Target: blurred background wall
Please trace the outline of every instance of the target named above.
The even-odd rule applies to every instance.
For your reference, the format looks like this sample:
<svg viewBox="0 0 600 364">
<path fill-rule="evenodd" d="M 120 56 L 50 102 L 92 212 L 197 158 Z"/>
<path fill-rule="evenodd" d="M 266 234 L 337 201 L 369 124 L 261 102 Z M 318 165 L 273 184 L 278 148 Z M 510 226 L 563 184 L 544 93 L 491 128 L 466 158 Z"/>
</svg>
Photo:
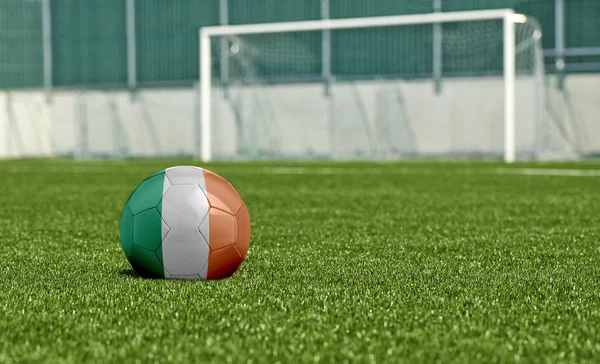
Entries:
<svg viewBox="0 0 600 364">
<path fill-rule="evenodd" d="M 600 142 L 589 136 L 600 131 L 596 115 L 600 115 L 596 99 L 600 92 L 600 0 L 215 0 L 3 0 L 0 4 L 0 90 L 0 156 L 61 155 L 136 156 L 193 155 L 197 142 L 193 134 L 197 116 L 194 86 L 198 81 L 198 29 L 204 25 L 237 24 L 408 14 L 511 7 L 538 20 L 542 27 L 545 70 L 553 76 L 549 85 L 559 118 L 576 123 L 578 148 L 589 155 L 600 151 Z M 369 33 L 334 35 L 332 40 L 331 71 L 338 80 L 401 79 L 403 85 L 417 85 L 433 76 L 433 31 L 431 26 L 414 26 Z M 272 82 L 297 84 L 322 80 L 321 35 L 314 33 L 303 38 L 302 46 L 283 52 L 290 39 L 265 43 L 260 51 L 279 50 L 279 55 L 265 57 L 252 68 L 253 77 Z M 447 84 L 452 91 L 452 77 L 495 76 L 502 71 L 502 47 L 487 48 L 490 36 L 486 27 L 479 37 L 448 39 L 443 43 L 444 58 L 441 77 L 450 77 Z M 501 96 L 501 84 L 496 84 L 488 94 L 462 106 L 462 114 L 447 122 L 459 120 L 467 128 L 484 120 L 496 120 L 494 107 L 469 117 L 473 103 L 486 103 Z M 417 100 L 430 99 L 433 91 L 409 87 L 403 91 L 415 100 L 404 111 L 413 117 L 428 108 Z M 488 138 L 491 150 L 501 148 L 501 128 L 489 125 L 478 138 Z M 236 121 L 232 111 L 222 111 L 221 118 L 233 131 Z M 419 118 L 421 128 L 427 129 L 444 116 Z M 363 84 L 365 104 L 373 103 L 378 94 Z M 223 136 L 224 150 L 238 148 L 241 141 Z M 521 138 L 533 138 L 534 125 L 526 125 Z M 457 103 L 447 89 L 441 104 Z M 460 25 L 446 24 L 443 30 L 451 35 Z M 217 50 L 213 74 L 218 79 L 220 70 Z M 316 139 L 313 146 L 298 146 L 305 150 L 327 144 Z M 428 142 L 432 149 L 442 141 L 434 139 Z M 368 113 L 374 113 L 375 106 L 364 106 Z M 350 98 L 347 105 L 354 105 L 357 100 Z M 532 112 L 524 102 L 524 113 Z M 280 93 L 275 87 L 267 92 Z M 393 40 L 393 48 L 385 40 Z M 368 143 L 368 137 L 359 142 Z"/>
</svg>

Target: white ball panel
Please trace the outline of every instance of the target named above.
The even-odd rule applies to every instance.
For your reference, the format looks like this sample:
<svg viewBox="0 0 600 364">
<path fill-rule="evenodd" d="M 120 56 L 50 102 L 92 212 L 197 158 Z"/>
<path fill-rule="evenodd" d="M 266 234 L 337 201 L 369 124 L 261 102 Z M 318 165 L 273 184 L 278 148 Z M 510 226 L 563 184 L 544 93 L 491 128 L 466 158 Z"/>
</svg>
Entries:
<svg viewBox="0 0 600 364">
<path fill-rule="evenodd" d="M 201 235 L 199 228 L 203 221 L 208 222 L 209 203 L 203 191 L 195 184 L 173 184 L 163 196 L 162 209 L 162 216 L 169 230 L 162 244 L 162 249 L 165 272 L 172 278 L 183 278 L 187 276 L 199 275 L 199 278 L 205 279 L 206 275 L 209 250 L 208 246 Z M 181 177 L 178 181 L 185 180 Z"/>
<path fill-rule="evenodd" d="M 179 166 L 175 167 L 166 169 L 166 175 L 168 179 L 172 185 L 185 184 L 195 184 L 200 186 L 204 186 L 204 173 L 202 169 L 198 167 L 188 166 Z"/>
</svg>

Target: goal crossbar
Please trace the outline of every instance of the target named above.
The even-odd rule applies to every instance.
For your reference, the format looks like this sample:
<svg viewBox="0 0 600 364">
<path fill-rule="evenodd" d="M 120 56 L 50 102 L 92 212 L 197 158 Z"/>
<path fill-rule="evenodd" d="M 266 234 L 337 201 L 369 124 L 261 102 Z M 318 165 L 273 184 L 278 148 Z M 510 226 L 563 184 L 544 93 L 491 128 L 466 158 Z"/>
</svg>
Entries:
<svg viewBox="0 0 600 364">
<path fill-rule="evenodd" d="M 204 163 L 212 160 L 212 143 L 211 139 L 212 125 L 211 112 L 212 60 L 211 37 L 237 35 L 266 34 L 293 32 L 326 31 L 335 30 L 399 26 L 425 24 L 434 24 L 490 20 L 503 20 L 504 58 L 503 62 L 504 92 L 504 161 L 508 163 L 514 162 L 516 157 L 515 142 L 515 81 L 516 73 L 515 58 L 516 54 L 515 39 L 515 23 L 523 23 L 527 17 L 516 13 L 511 9 L 496 9 L 494 10 L 482 10 L 387 16 L 339 19 L 331 19 L 242 25 L 229 25 L 202 27 L 199 32 L 200 40 L 199 54 L 200 64 L 200 90 L 199 94 L 200 116 L 197 143 L 197 152 Z"/>
</svg>

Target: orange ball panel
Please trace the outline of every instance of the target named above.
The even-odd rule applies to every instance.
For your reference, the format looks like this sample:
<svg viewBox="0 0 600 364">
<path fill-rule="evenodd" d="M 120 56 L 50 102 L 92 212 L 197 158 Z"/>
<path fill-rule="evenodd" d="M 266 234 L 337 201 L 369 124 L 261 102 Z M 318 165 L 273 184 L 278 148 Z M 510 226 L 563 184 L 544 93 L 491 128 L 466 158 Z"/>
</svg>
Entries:
<svg viewBox="0 0 600 364">
<path fill-rule="evenodd" d="M 209 238 L 211 250 L 218 250 L 234 243 L 235 241 L 235 224 L 234 217 L 228 213 L 215 208 L 210 208 L 209 213 L 209 223 L 210 225 L 209 230 L 210 238 Z"/>
<path fill-rule="evenodd" d="M 227 212 L 232 215 L 235 215 L 242 205 L 243 203 L 241 198 L 230 183 L 226 180 L 212 172 L 204 170 L 204 176 L 208 198 L 210 205 L 219 209 Z"/>
<path fill-rule="evenodd" d="M 243 259 L 245 257 L 249 248 L 251 235 L 251 229 L 249 213 L 247 208 L 244 203 L 235 216 L 236 226 L 236 237 L 235 244 L 240 254 Z"/>
<path fill-rule="evenodd" d="M 233 244 L 222 249 L 210 252 L 208 266 L 207 279 L 219 279 L 231 276 L 238 268 L 241 264 L 243 260 Z"/>
</svg>

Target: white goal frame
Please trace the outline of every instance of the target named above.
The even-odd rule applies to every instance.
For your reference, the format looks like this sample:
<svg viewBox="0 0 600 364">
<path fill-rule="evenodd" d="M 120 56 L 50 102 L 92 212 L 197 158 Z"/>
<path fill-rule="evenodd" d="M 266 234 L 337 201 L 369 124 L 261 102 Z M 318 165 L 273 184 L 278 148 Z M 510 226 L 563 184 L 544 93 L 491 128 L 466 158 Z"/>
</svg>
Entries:
<svg viewBox="0 0 600 364">
<path fill-rule="evenodd" d="M 389 16 L 306 21 L 240 25 L 230 25 L 203 27 L 199 31 L 200 50 L 200 81 L 199 98 L 200 116 L 199 135 L 197 149 L 201 161 L 208 162 L 212 160 L 212 140 L 211 136 L 212 124 L 211 108 L 212 64 L 211 37 L 219 36 L 298 32 L 384 27 L 408 25 L 431 24 L 488 20 L 503 20 L 503 37 L 504 41 L 503 64 L 504 94 L 504 161 L 508 163 L 514 162 L 516 158 L 515 131 L 515 90 L 516 66 L 515 23 L 523 23 L 528 19 L 523 15 L 517 14 L 511 9 L 498 9 L 496 10 L 483 10 L 433 13 L 412 15 Z"/>
</svg>

